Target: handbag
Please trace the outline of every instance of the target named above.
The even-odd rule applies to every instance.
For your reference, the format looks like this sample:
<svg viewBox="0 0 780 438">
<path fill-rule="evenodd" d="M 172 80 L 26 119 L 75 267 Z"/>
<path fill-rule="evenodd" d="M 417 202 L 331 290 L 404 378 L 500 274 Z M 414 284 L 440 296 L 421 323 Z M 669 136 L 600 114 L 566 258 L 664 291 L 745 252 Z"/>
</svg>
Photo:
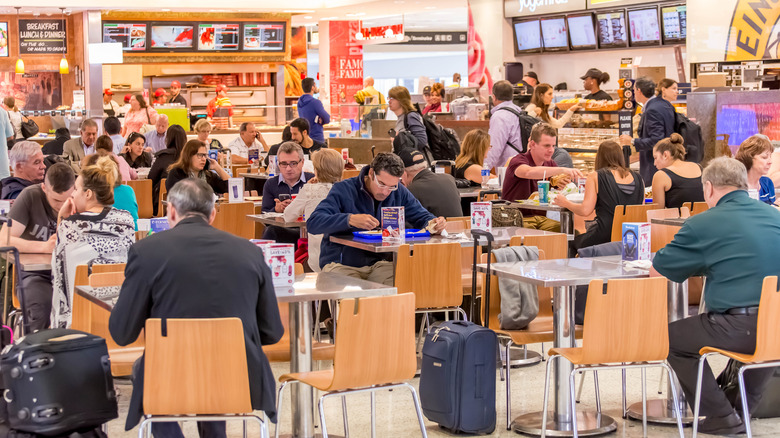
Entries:
<svg viewBox="0 0 780 438">
<path fill-rule="evenodd" d="M 508 227 L 512 226 L 521 227 L 523 226 L 523 216 L 521 211 L 517 208 L 509 207 L 508 204 L 494 203 L 492 209 L 492 218 L 494 227 Z"/>
<path fill-rule="evenodd" d="M 464 178 L 455 178 L 456 187 L 459 189 L 463 189 L 468 188 L 472 186 L 472 181 Z"/>
<path fill-rule="evenodd" d="M 142 126 L 139 131 L 140 134 L 144 135 L 148 132 L 150 132 L 156 130 L 156 129 L 155 125 L 151 123 L 151 120 L 149 114 L 148 107 L 145 109 L 147 117 L 147 124 L 142 125 Z"/>
<path fill-rule="evenodd" d="M 21 130 L 22 136 L 26 139 L 35 135 L 39 132 L 39 128 L 36 122 L 28 117 L 24 116 L 24 119 L 21 124 Z"/>
</svg>

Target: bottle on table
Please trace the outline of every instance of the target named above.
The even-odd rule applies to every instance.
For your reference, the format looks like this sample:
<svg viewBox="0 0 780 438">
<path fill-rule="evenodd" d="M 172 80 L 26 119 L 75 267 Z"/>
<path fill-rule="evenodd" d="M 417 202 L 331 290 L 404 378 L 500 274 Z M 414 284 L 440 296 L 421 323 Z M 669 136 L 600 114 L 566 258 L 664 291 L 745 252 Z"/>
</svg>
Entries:
<svg viewBox="0 0 780 438">
<path fill-rule="evenodd" d="M 482 167 L 481 174 L 481 187 L 486 190 L 489 186 L 490 172 L 490 170 L 486 165 Z"/>
</svg>

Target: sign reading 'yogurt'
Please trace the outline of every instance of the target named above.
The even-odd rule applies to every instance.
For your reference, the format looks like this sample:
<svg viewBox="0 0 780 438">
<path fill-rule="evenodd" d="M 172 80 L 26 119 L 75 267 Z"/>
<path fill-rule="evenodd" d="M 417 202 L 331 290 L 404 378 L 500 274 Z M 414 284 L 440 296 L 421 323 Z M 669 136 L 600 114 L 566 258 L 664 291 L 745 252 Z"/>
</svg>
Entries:
<svg viewBox="0 0 780 438">
<path fill-rule="evenodd" d="M 65 22 L 66 21 L 54 19 L 52 20 L 19 20 L 19 45 L 21 54 L 60 54 L 66 51 L 66 40 L 67 36 Z"/>
<path fill-rule="evenodd" d="M 514 17 L 543 14 L 586 10 L 586 0 L 504 0 L 505 17 Z"/>
</svg>

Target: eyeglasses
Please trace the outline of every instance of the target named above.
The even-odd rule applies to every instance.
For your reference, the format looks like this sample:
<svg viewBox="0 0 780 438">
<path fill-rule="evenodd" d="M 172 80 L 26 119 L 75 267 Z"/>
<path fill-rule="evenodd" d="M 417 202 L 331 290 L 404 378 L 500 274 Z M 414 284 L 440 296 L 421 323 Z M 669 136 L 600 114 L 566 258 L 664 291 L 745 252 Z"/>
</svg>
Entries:
<svg viewBox="0 0 780 438">
<path fill-rule="evenodd" d="M 383 189 L 391 191 L 395 191 L 398 189 L 398 185 L 392 186 L 390 186 L 386 185 L 378 180 L 376 175 L 374 175 L 374 181 L 380 189 Z"/>
<path fill-rule="evenodd" d="M 205 158 L 209 155 L 206 153 L 198 153 L 195 155 L 199 158 Z"/>
<path fill-rule="evenodd" d="M 278 163 L 280 167 L 295 167 L 301 162 L 299 161 L 292 161 L 290 162 L 280 162 Z"/>
</svg>

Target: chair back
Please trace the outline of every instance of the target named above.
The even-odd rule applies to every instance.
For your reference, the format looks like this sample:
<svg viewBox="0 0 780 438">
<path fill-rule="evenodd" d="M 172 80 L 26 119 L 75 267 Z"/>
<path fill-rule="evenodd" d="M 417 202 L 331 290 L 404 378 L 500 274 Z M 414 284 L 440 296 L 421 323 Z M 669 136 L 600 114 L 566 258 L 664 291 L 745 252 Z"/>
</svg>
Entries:
<svg viewBox="0 0 780 438">
<path fill-rule="evenodd" d="M 705 202 L 691 202 L 689 206 L 691 216 L 701 213 L 708 210 L 709 209 L 709 205 Z"/>
<path fill-rule="evenodd" d="M 344 180 L 350 178 L 356 177 L 360 174 L 360 170 L 354 169 L 346 169 L 342 171 L 342 178 L 340 179 Z"/>
<path fill-rule="evenodd" d="M 583 339 L 583 354 L 582 363 L 603 363 L 657 361 L 666 359 L 669 351 L 667 300 L 667 279 L 662 277 L 609 280 L 607 288 L 607 294 L 603 294 L 603 280 L 594 280 L 590 282 L 585 312 Z"/>
<path fill-rule="evenodd" d="M 684 206 L 677 208 L 665 208 L 661 209 L 649 210 L 646 213 L 648 223 L 653 219 L 680 218 L 686 218 L 690 216 L 690 211 L 689 207 Z"/>
<path fill-rule="evenodd" d="M 247 166 L 242 166 L 244 167 L 238 166 L 233 166 L 232 171 L 233 172 L 232 176 L 237 178 L 241 174 L 245 173 L 249 173 L 251 167 Z"/>
<path fill-rule="evenodd" d="M 443 169 L 443 173 L 450 174 L 452 174 L 455 166 L 455 161 L 449 160 L 437 160 L 433 162 L 433 164 L 435 169 L 438 170 L 439 168 Z"/>
<path fill-rule="evenodd" d="M 213 226 L 216 228 L 246 239 L 250 239 L 254 238 L 254 223 L 248 219 L 248 215 L 254 214 L 254 204 L 251 202 L 229 203 L 224 202 L 216 204 L 217 211 Z"/>
<path fill-rule="evenodd" d="M 658 204 L 645 204 L 643 205 L 617 205 L 615 209 L 612 227 L 611 241 L 618 241 L 622 240 L 622 224 L 625 222 L 647 222 L 647 211 L 661 208 Z"/>
<path fill-rule="evenodd" d="M 167 200 L 167 195 L 166 178 L 162 178 L 160 182 L 158 201 L 158 217 L 165 217 L 165 206 L 163 205 L 163 201 Z"/>
<path fill-rule="evenodd" d="M 780 341 L 777 334 L 777 322 L 780 317 L 780 293 L 778 293 L 778 276 L 768 276 L 764 278 L 759 308 L 757 327 L 756 349 L 753 358 L 753 362 L 776 360 L 780 359 Z"/>
<path fill-rule="evenodd" d="M 333 370 L 333 379 L 329 391 L 347 388 L 357 388 L 390 383 L 396 383 L 413 378 L 417 367 L 416 361 L 414 316 L 415 296 L 409 292 L 404 294 L 354 299 L 345 299 L 340 301 L 336 331 L 336 342 Z"/>
<path fill-rule="evenodd" d="M 413 291 L 415 298 L 415 305 L 416 309 L 427 308 L 436 308 L 458 306 L 462 303 L 463 296 L 461 275 L 462 251 L 460 244 L 456 242 L 416 245 L 412 256 L 409 243 L 400 246 L 397 257 L 395 284 L 399 294 Z"/>
<path fill-rule="evenodd" d="M 148 178 L 143 180 L 132 180 L 125 182 L 134 190 L 138 206 L 138 217 L 142 219 L 147 219 L 153 217 L 153 212 L 152 181 Z"/>
<path fill-rule="evenodd" d="M 119 286 L 121 286 L 125 278 L 124 272 L 108 272 L 106 273 L 93 273 L 89 278 L 89 285 L 92 287 Z"/>
<path fill-rule="evenodd" d="M 252 413 L 244 336 L 241 319 L 233 318 L 207 319 L 165 319 L 165 334 L 162 319 L 147 319 L 145 329 L 146 334 L 145 369 L 143 400 L 143 412 L 148 415 L 172 415 L 195 414 L 210 415 Z"/>
<path fill-rule="evenodd" d="M 651 252 L 656 252 L 672 241 L 675 235 L 680 228 L 679 226 L 658 224 L 651 223 Z M 652 210 L 647 211 L 647 220 L 649 223 L 653 219 L 657 219 L 689 217 L 689 207 L 681 207 L 679 208 L 672 208 Z"/>
</svg>

